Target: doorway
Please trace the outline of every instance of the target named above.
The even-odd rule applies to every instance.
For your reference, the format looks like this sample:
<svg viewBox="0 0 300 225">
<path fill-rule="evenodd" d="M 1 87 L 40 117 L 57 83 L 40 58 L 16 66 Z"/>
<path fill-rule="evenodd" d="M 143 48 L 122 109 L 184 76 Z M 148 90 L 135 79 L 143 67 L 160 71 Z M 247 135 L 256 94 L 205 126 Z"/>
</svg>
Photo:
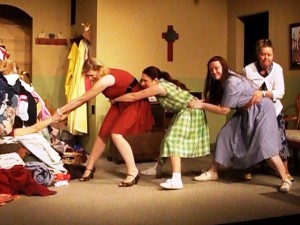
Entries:
<svg viewBox="0 0 300 225">
<path fill-rule="evenodd" d="M 32 18 L 27 13 L 20 9 L 16 7 L 9 5 L 4 4 L 0 4 L 0 21 L 1 31 L 0 35 L 1 43 L 10 54 L 9 59 L 16 61 L 19 69 L 19 72 L 23 71 L 27 71 L 30 76 L 30 80 L 33 81 L 31 76 L 32 72 Z"/>
<path fill-rule="evenodd" d="M 243 22 L 244 26 L 244 67 L 250 63 L 256 61 L 255 45 L 257 40 L 260 39 L 268 39 L 269 35 L 269 12 L 262 12 L 264 13 L 260 13 L 241 17 L 238 18 Z"/>
</svg>

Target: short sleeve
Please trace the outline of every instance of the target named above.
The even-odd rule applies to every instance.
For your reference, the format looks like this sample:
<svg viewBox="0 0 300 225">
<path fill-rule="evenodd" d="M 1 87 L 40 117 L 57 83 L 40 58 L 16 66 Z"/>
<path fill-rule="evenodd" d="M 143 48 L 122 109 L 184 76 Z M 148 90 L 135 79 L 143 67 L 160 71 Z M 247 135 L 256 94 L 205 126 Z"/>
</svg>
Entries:
<svg viewBox="0 0 300 225">
<path fill-rule="evenodd" d="M 237 78 L 239 77 L 232 76 L 225 82 L 224 87 L 224 93 L 221 101 L 221 105 L 227 107 L 232 108 L 236 108 L 242 92 L 242 84 L 241 86 L 242 80 L 240 79 Z"/>
</svg>

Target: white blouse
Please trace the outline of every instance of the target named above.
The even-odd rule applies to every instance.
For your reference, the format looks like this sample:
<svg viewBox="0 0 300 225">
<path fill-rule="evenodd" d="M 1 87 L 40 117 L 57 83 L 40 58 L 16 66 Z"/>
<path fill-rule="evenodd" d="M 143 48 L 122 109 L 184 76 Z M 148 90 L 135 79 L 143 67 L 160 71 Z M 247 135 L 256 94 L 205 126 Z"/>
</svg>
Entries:
<svg viewBox="0 0 300 225">
<path fill-rule="evenodd" d="M 243 70 L 244 75 L 245 75 L 257 85 L 260 87 L 265 82 L 268 91 L 271 91 L 273 95 L 273 100 L 277 116 L 279 115 L 283 108 L 281 101 L 285 93 L 285 87 L 284 83 L 283 70 L 281 66 L 277 63 L 273 62 L 273 66 L 272 69 L 269 74 L 265 77 L 261 76 L 257 69 L 257 68 L 254 62 L 246 66 Z"/>
</svg>

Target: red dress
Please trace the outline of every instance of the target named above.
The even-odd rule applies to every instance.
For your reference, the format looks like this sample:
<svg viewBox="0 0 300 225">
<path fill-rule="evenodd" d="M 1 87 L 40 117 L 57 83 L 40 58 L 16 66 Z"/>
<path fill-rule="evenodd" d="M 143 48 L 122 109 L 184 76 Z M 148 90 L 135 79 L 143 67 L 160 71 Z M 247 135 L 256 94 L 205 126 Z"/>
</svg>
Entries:
<svg viewBox="0 0 300 225">
<path fill-rule="evenodd" d="M 114 104 L 112 104 L 105 117 L 99 132 L 99 136 L 102 138 L 106 138 L 113 133 L 125 135 L 132 134 L 136 134 L 148 131 L 153 127 L 154 121 L 153 116 L 151 110 L 151 106 L 148 99 L 145 99 L 134 102 L 121 102 Z M 102 92 L 104 96 L 110 99 L 113 99 L 122 95 L 126 93 L 126 91 L 135 78 L 131 74 L 126 71 L 118 69 L 110 69 L 109 75 L 114 76 L 115 80 L 115 84 L 112 86 L 107 88 Z M 141 85 L 137 82 L 134 86 L 131 92 L 137 92 L 143 89 Z"/>
</svg>

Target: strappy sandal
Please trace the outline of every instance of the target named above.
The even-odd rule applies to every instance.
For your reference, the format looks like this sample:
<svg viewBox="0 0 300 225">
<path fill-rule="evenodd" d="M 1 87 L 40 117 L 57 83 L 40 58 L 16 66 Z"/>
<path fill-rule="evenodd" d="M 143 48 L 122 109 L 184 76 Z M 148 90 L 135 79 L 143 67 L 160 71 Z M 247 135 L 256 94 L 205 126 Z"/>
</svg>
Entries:
<svg viewBox="0 0 300 225">
<path fill-rule="evenodd" d="M 289 192 L 291 188 L 292 184 L 292 181 L 288 180 L 290 179 L 287 179 L 283 180 L 281 185 L 279 189 L 280 192 L 285 193 Z"/>
<path fill-rule="evenodd" d="M 95 170 L 95 166 L 93 169 L 90 169 L 86 168 L 86 171 L 90 171 L 89 175 L 87 176 L 83 176 L 78 180 L 82 182 L 90 181 L 88 180 L 93 179 L 94 174 Z"/>
<path fill-rule="evenodd" d="M 119 182 L 119 187 L 130 187 L 134 185 L 135 184 L 137 184 L 140 177 L 141 176 L 139 170 L 138 173 L 136 176 L 129 174 L 126 175 L 129 176 L 134 177 L 134 179 L 132 181 L 128 182 L 122 181 L 120 184 Z"/>
</svg>

